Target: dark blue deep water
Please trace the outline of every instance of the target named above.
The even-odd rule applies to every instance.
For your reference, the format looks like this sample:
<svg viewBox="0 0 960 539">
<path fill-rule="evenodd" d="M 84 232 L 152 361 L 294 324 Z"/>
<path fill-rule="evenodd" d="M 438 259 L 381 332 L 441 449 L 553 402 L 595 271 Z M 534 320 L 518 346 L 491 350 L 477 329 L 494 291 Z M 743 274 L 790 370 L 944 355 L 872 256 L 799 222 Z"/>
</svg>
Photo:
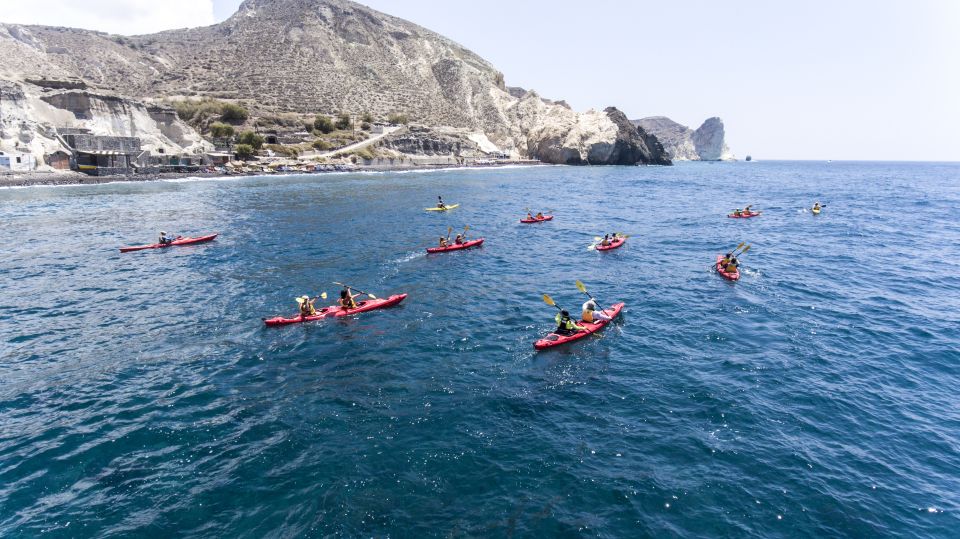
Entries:
<svg viewBox="0 0 960 539">
<path fill-rule="evenodd" d="M 596 536 L 601 537 L 960 537 L 960 164 L 759 162 L 640 168 L 543 168 L 259 178 L 0 190 L 0 218 L 4 240 L 0 268 L 0 537 Z M 349 319 L 265 329 L 260 317 L 293 313 L 295 295 L 337 291 L 330 281 L 346 281 L 378 295 L 409 293 L 403 305 Z M 544 292 L 575 311 L 584 299 L 573 284 L 579 277 L 603 303 L 626 301 L 624 316 L 595 339 L 537 354 L 531 344 L 551 327 L 554 311 L 539 299 Z M 159 229 L 182 234 L 222 233 L 214 244 L 120 255 L 116 247 L 150 241 Z M 427 257 L 422 250 L 449 226 L 467 225 L 488 240 L 482 249 Z M 752 243 L 741 282 L 727 283 L 711 270 L 715 255 L 743 241 Z M 594 235 L 614 230 L 632 234 L 625 248 L 604 254 L 586 250 Z M 516 223 L 526 207 L 554 209 L 555 222 L 533 226 Z M 767 212 L 756 220 L 726 219 L 729 209 L 751 202 Z M 449 215 L 423 212 L 440 195 L 463 206 Z M 828 206 L 818 218 L 803 210 L 816 199 Z"/>
</svg>

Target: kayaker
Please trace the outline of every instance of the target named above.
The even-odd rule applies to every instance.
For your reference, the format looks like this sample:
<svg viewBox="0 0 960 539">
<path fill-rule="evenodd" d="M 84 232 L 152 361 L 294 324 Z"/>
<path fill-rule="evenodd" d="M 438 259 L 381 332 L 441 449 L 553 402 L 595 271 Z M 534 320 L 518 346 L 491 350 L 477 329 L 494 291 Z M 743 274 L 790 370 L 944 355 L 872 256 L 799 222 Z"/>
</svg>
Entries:
<svg viewBox="0 0 960 539">
<path fill-rule="evenodd" d="M 606 234 L 600 244 L 601 246 L 605 247 L 609 246 L 611 242 L 610 239 L 610 235 Z"/>
<path fill-rule="evenodd" d="M 749 215 L 753 213 L 751 209 L 753 205 L 749 205 L 744 208 L 744 213 L 748 215 Z"/>
<path fill-rule="evenodd" d="M 742 216 L 744 212 L 742 209 L 738 208 L 734 210 L 734 216 L 738 217 Z"/>
<path fill-rule="evenodd" d="M 531 212 L 528 211 L 527 220 L 534 220 L 534 218 Z"/>
<path fill-rule="evenodd" d="M 582 320 L 588 323 L 592 323 L 600 321 L 607 321 L 611 320 L 611 317 L 605 314 L 602 310 L 598 310 L 597 305 L 595 300 L 591 298 L 591 299 L 584 303 L 582 307 Z"/>
<path fill-rule="evenodd" d="M 535 219 L 540 220 L 544 219 L 544 215 L 542 212 L 538 212 L 535 217 Z"/>
<path fill-rule="evenodd" d="M 736 271 L 739 265 L 739 262 L 736 256 L 733 255 L 733 253 L 727 253 L 721 262 L 721 265 L 725 268 L 724 271 L 729 272 L 727 273 Z"/>
<path fill-rule="evenodd" d="M 579 331 L 583 331 L 586 329 L 577 324 L 571 319 L 568 311 L 563 310 L 554 317 L 557 324 L 557 329 L 553 332 L 559 335 L 570 335 Z"/>
<path fill-rule="evenodd" d="M 171 244 L 174 240 L 175 242 L 174 238 L 167 237 L 167 233 L 165 231 L 161 231 L 159 237 L 159 241 L 157 242 L 162 245 L 166 245 Z"/>
<path fill-rule="evenodd" d="M 439 247 L 444 248 L 448 246 L 447 238 L 442 236 L 439 239 Z"/>
<path fill-rule="evenodd" d="M 353 295 L 349 286 L 340 291 L 340 298 L 338 301 L 339 306 L 345 309 L 353 309 L 357 307 L 355 300 L 360 294 Z"/>
<path fill-rule="evenodd" d="M 817 212 L 821 211 L 821 206 L 819 202 L 817 200 L 814 205 L 812 209 L 813 209 L 813 211 Z"/>
<path fill-rule="evenodd" d="M 438 196 L 438 202 L 437 206 L 439 209 L 443 209 L 447 207 L 443 201 L 441 196 Z"/>
<path fill-rule="evenodd" d="M 462 245 L 464 242 L 464 238 L 462 234 L 458 234 L 455 238 L 455 244 L 458 245 Z"/>
<path fill-rule="evenodd" d="M 311 300 L 309 296 L 306 295 L 296 298 L 296 300 L 299 305 L 299 312 L 302 317 L 311 316 L 315 315 L 316 311 L 314 305 L 315 300 Z"/>
</svg>

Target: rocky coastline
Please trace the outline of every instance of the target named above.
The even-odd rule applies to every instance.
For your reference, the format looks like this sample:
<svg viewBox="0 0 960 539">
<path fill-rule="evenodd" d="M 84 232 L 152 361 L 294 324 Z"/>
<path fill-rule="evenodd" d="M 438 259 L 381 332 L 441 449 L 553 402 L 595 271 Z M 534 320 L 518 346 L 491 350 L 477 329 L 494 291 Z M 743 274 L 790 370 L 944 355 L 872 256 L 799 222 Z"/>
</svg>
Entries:
<svg viewBox="0 0 960 539">
<path fill-rule="evenodd" d="M 329 165 L 314 171 L 238 172 L 229 173 L 197 171 L 199 172 L 138 174 L 128 175 L 94 176 L 71 171 L 40 171 L 9 173 L 0 173 L 0 188 L 43 186 L 93 185 L 122 182 L 145 182 L 191 178 L 205 179 L 259 176 L 321 175 L 335 173 L 350 173 L 447 170 L 458 169 L 478 169 L 515 167 L 550 166 L 541 162 L 526 160 L 474 163 L 398 164 L 391 165 L 371 164 Z"/>
</svg>

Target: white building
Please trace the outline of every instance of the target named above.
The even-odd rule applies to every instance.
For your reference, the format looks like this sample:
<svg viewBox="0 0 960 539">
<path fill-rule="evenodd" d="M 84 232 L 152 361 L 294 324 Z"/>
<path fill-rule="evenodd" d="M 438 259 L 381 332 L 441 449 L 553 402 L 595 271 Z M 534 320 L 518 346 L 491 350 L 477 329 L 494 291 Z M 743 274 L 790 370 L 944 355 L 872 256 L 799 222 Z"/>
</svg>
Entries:
<svg viewBox="0 0 960 539">
<path fill-rule="evenodd" d="M 31 154 L 27 154 L 16 152 L 6 152 L 0 151 L 0 171 L 7 170 L 17 172 L 28 172 L 36 169 L 36 162 L 35 157 Z"/>
</svg>

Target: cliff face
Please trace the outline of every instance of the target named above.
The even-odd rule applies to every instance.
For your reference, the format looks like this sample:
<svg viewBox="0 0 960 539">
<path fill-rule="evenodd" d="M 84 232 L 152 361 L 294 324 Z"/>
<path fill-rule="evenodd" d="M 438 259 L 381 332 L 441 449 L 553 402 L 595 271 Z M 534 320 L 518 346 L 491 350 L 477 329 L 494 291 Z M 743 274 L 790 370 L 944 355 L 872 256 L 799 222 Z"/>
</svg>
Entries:
<svg viewBox="0 0 960 539">
<path fill-rule="evenodd" d="M 172 110 L 148 106 L 139 101 L 82 90 L 43 91 L 35 85 L 0 80 L 0 143 L 7 147 L 16 147 L 40 158 L 45 154 L 61 148 L 53 128 L 84 128 L 97 135 L 140 137 L 143 149 L 167 154 L 194 153 L 212 149 L 192 128 L 178 119 Z"/>
<path fill-rule="evenodd" d="M 303 114 L 368 113 L 381 118 L 400 112 L 422 125 L 463 129 L 486 138 L 500 150 L 521 157 L 539 158 L 551 162 L 629 163 L 666 162 L 634 129 L 602 112 L 575 113 L 566 104 L 532 97 L 533 93 L 506 87 L 503 75 L 485 60 L 456 43 L 425 28 L 346 0 L 246 0 L 233 17 L 215 26 L 128 37 L 71 29 L 0 24 L 0 55 L 13 60 L 0 66 L 1 77 L 18 81 L 41 77 L 82 80 L 92 93 L 113 94 L 136 100 L 211 97 L 239 102 L 258 115 L 289 111 Z"/>
<path fill-rule="evenodd" d="M 662 116 L 645 118 L 638 120 L 633 120 L 632 123 L 652 134 L 661 142 L 664 148 L 673 160 L 701 160 L 706 161 L 735 160 L 735 156 L 730 151 L 725 142 L 725 130 L 722 120 L 717 117 L 707 119 L 696 131 Z"/>
</svg>

